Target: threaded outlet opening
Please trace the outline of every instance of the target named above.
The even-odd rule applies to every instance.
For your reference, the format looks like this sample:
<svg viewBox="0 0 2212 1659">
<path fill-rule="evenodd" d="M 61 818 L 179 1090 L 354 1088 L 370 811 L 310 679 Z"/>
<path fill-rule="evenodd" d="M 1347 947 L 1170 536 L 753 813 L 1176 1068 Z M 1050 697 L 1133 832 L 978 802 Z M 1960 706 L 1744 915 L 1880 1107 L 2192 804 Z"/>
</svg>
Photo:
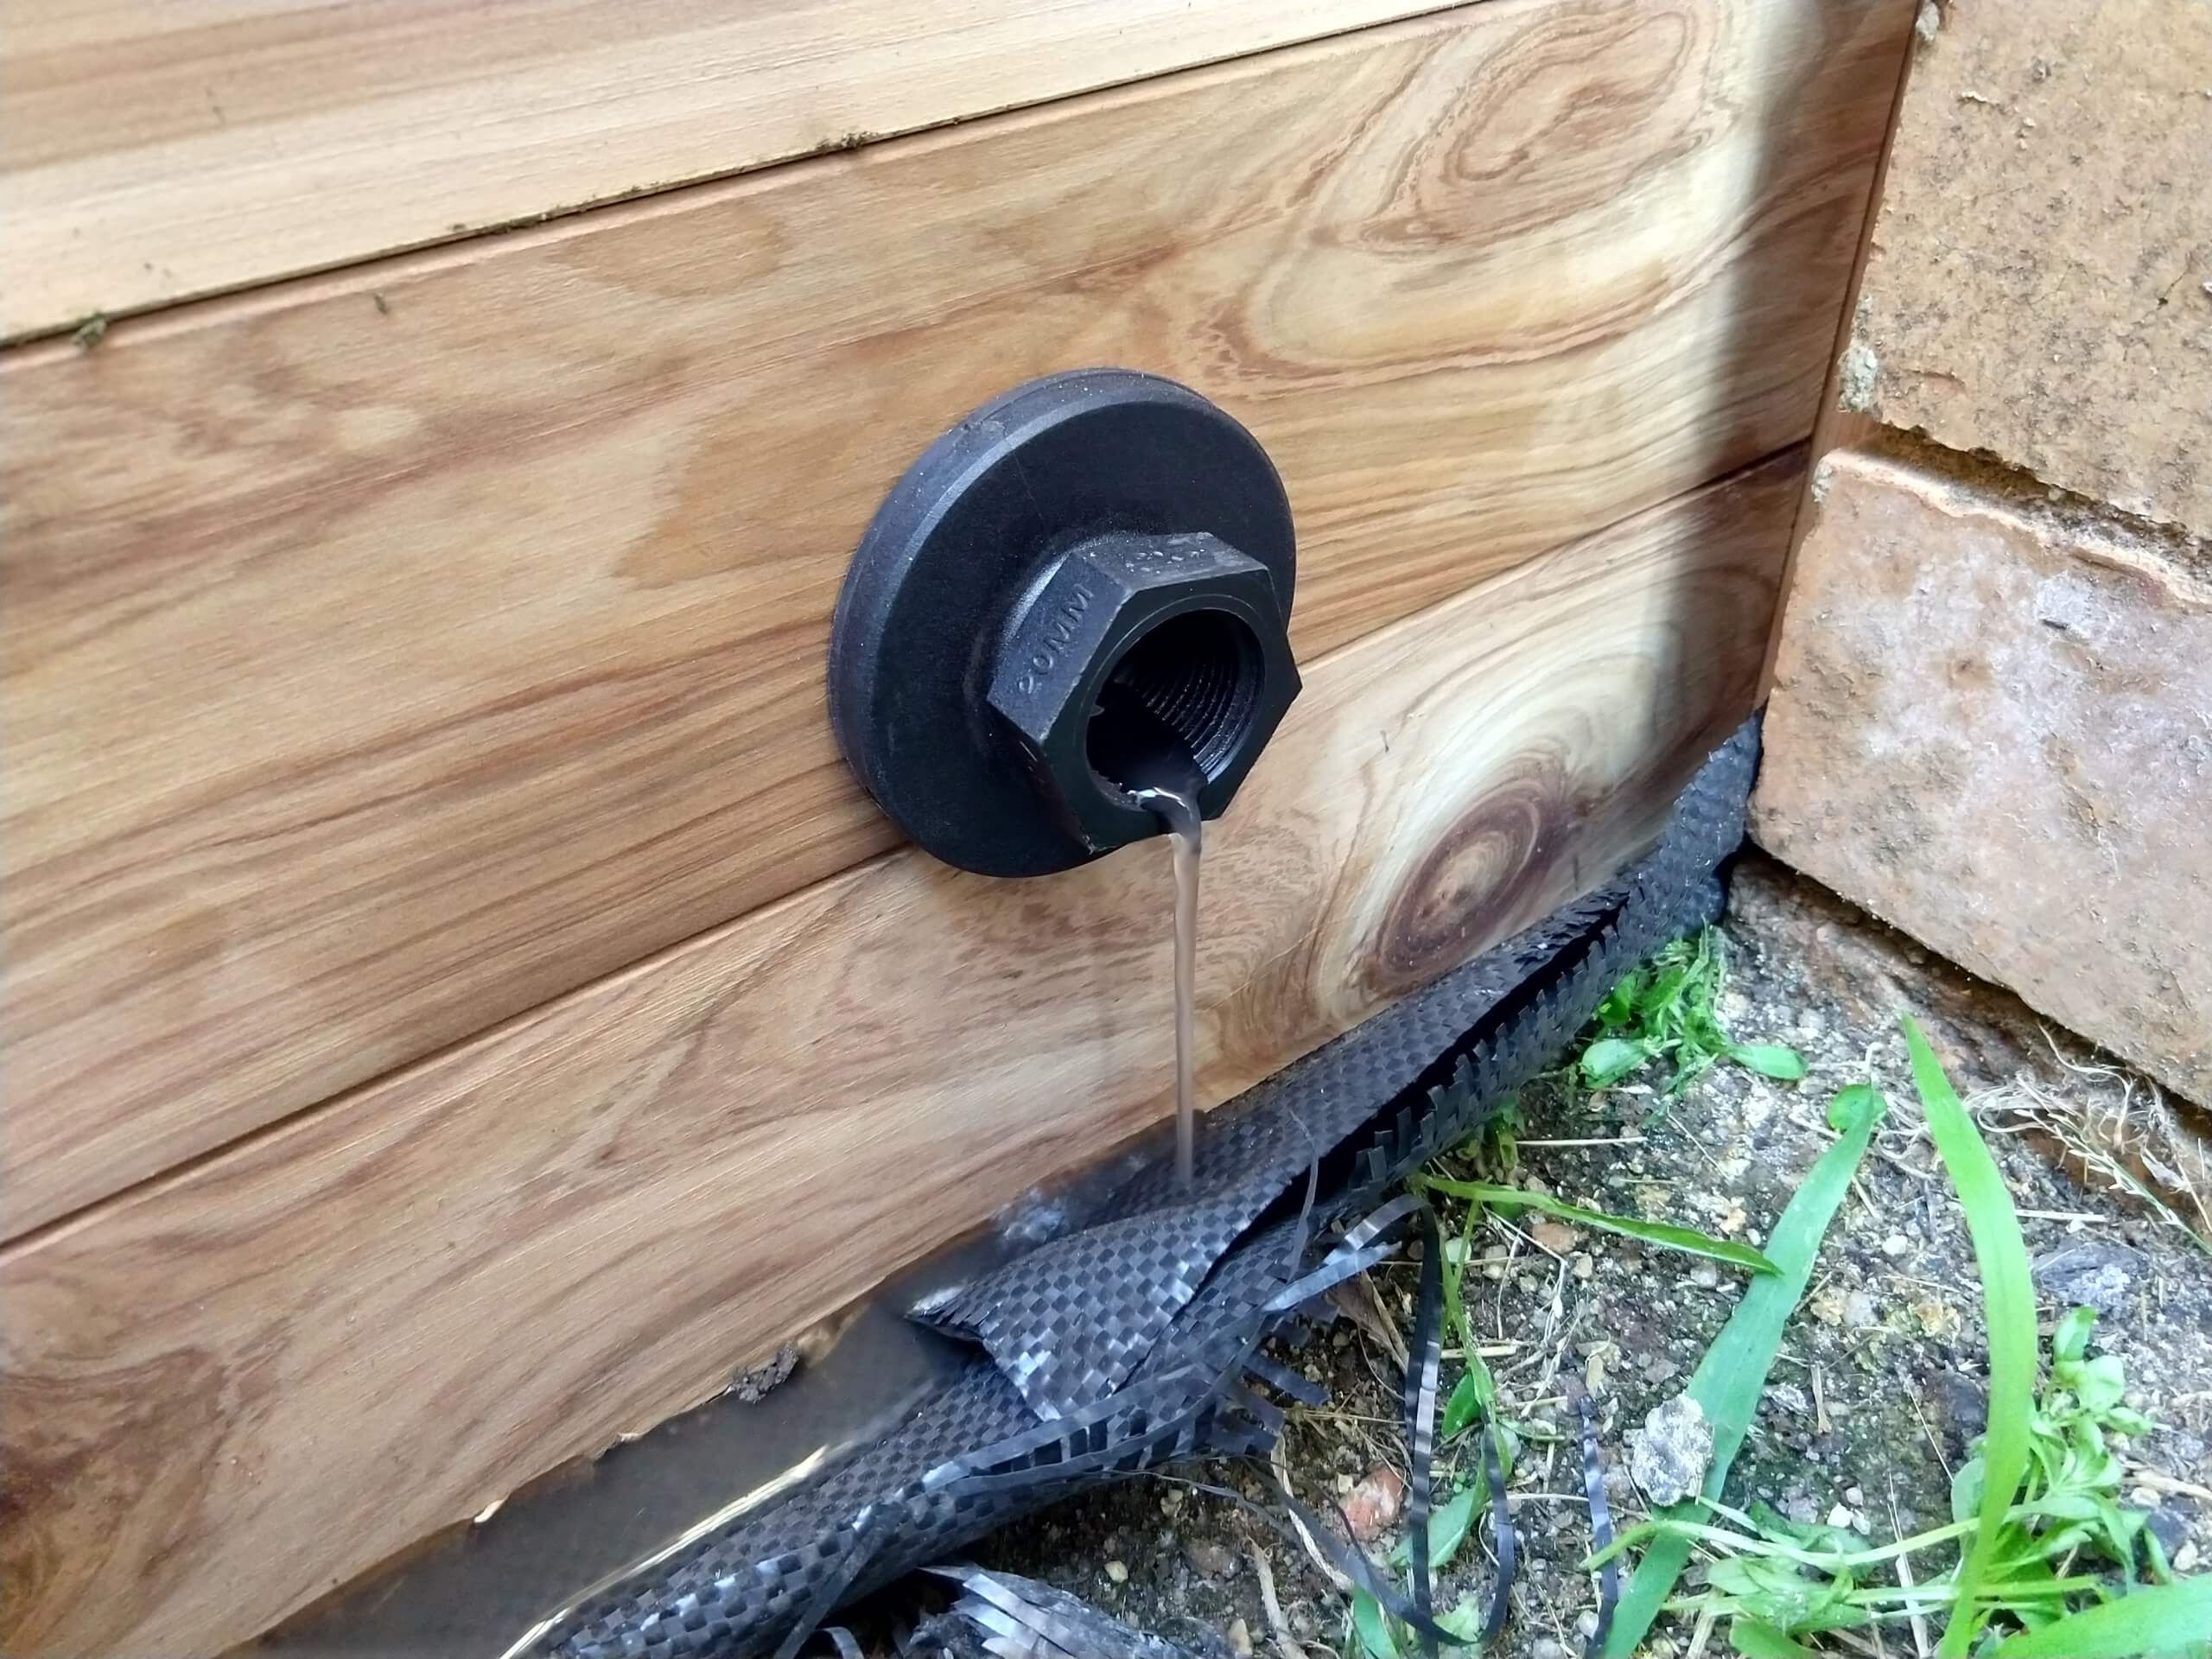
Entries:
<svg viewBox="0 0 2212 1659">
<path fill-rule="evenodd" d="M 1259 691 L 1262 660 L 1257 639 L 1243 620 L 1226 611 L 1202 610 L 1178 614 L 1144 633 L 1128 649 L 1109 674 L 1106 690 L 1088 727 L 1086 747 L 1094 769 L 1112 779 L 1112 757 L 1125 754 L 1145 740 L 1146 715 L 1169 728 L 1187 748 L 1209 782 L 1218 777 L 1249 732 Z"/>
</svg>

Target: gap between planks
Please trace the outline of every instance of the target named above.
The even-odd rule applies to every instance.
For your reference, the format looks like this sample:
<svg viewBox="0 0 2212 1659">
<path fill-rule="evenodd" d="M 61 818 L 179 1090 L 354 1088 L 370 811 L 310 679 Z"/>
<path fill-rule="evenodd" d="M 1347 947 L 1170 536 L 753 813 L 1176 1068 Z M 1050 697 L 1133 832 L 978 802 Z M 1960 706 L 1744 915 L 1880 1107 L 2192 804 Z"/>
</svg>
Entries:
<svg viewBox="0 0 2212 1659">
<path fill-rule="evenodd" d="M 319 6 L 310 29 L 267 4 L 216 0 L 155 41 L 137 10 L 105 7 L 111 34 L 79 25 L 72 39 L 43 44 L 29 20 L 0 35 L 0 64 L 15 136 L 0 173 L 0 213 L 16 228 L 0 258 L 0 336 L 18 340 L 316 274 L 729 179 L 831 152 L 1078 97 L 1450 9 L 1456 0 L 1226 0 L 1203 9 L 1156 0 L 1087 0 L 1038 10 L 989 0 L 953 10 L 922 0 L 811 0 L 711 22 L 683 3 L 625 5 L 618 34 L 559 0 L 505 0 L 436 12 L 351 0 Z M 70 6 L 44 0 L 58 33 L 70 33 Z M 221 102 L 243 92 L 258 105 L 234 120 Z M 113 120 L 116 99 L 132 111 L 129 125 Z"/>
<path fill-rule="evenodd" d="M 263 1124 L 39 1227 L 0 1241 L 0 1265 L 62 1239 L 122 1208 L 192 1182 L 207 1168 L 324 1117 L 342 1114 L 365 1097 L 406 1087 L 411 1080 L 435 1072 L 462 1052 L 502 1039 L 543 1017 L 553 1005 L 589 999 L 630 982 L 651 977 L 680 957 L 755 929 L 772 927 L 782 912 L 807 903 L 816 886 L 858 878 L 911 855 L 915 849 L 901 843 L 817 882 L 670 944 L 649 956 L 486 1028 L 270 1123 Z M 1802 454 L 1797 445 L 1632 517 L 1618 529 L 1627 530 L 1639 518 L 1665 516 L 1690 496 L 1756 481 Z M 1300 668 L 1308 679 L 1325 677 L 1332 664 L 1400 630 L 1417 630 L 1430 614 L 1465 601 L 1463 593 L 1389 625 L 1376 633 L 1345 643 Z M 1311 946 L 1301 939 L 1262 966 L 1274 969 Z"/>
<path fill-rule="evenodd" d="M 6 572 L 10 1012 L 19 1110 L 0 1173 L 13 1198 L 0 1228 L 36 1227 L 879 853 L 890 836 L 839 766 L 820 717 L 820 654 L 845 556 L 897 468 L 949 418 L 1027 374 L 1118 359 L 1191 380 L 1248 422 L 1277 458 L 1301 525 L 1299 648 L 1312 657 L 1806 435 L 1858 230 L 1904 14 L 1891 0 L 1500 0 L 548 226 L 478 251 L 124 329 L 97 350 L 10 365 Z"/>
</svg>

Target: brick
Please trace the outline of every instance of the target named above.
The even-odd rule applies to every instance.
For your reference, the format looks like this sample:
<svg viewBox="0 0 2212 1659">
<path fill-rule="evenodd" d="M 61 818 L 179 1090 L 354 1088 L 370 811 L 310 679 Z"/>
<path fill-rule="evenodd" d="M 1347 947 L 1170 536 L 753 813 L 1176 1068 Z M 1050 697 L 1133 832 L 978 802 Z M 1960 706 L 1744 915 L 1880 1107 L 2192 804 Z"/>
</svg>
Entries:
<svg viewBox="0 0 2212 1659">
<path fill-rule="evenodd" d="M 1912 459 L 1846 451 L 1823 461 L 1779 644 L 1752 829 L 1766 849 L 1885 919 L 2198 1102 L 2212 1105 L 2212 552 L 2175 537 L 2165 541 L 2011 485 L 2003 474 L 1932 450 Z"/>
<path fill-rule="evenodd" d="M 2206 537 L 2212 530 L 2212 6 L 2201 0 L 1948 0 L 1939 28 L 1916 49 L 1841 386 L 1847 404 L 1962 451 L 1985 451 L 2050 483 Z"/>
</svg>

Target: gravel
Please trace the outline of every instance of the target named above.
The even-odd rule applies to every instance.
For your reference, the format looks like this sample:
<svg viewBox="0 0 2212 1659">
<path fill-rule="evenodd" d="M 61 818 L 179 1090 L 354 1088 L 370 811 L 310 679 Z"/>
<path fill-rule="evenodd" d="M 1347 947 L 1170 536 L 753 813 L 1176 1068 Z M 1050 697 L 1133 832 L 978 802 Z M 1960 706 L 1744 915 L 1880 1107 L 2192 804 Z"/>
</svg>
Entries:
<svg viewBox="0 0 2212 1659">
<path fill-rule="evenodd" d="M 1755 854 L 1738 870 L 1725 924 L 1733 976 L 1719 1011 L 1738 1038 L 1795 1044 L 1810 1070 L 1794 1087 L 1721 1065 L 1675 1102 L 1637 1079 L 1571 1106 L 1537 1090 L 1523 1096 L 1522 1139 L 1603 1140 L 1617 1145 L 1524 1148 L 1521 1171 L 1567 1200 L 1759 1241 L 1828 1139 L 1822 1110 L 1836 1088 L 1871 1077 L 1892 1103 L 1882 1133 L 1834 1224 L 1726 1488 L 1732 1503 L 1764 1500 L 1795 1519 L 1839 1521 L 1879 1541 L 1948 1519 L 1948 1478 L 1986 1418 L 1978 1282 L 1966 1229 L 1920 1124 L 1895 1014 L 1911 1008 L 1966 1095 L 2029 1076 L 2059 1099 L 2095 1104 L 2114 1079 L 2067 1071 L 2031 1014 Z M 1510 1488 L 1522 1560 L 1501 1653 L 1525 1659 L 1579 1655 L 1595 1606 L 1575 1414 L 1558 1383 L 1572 1370 L 1592 1389 L 1616 1522 L 1633 1522 L 1647 1503 L 1630 1477 L 1638 1424 L 1648 1458 L 1662 1422 L 1689 1480 L 1680 1390 L 1739 1294 L 1741 1274 L 1615 1236 L 1582 1232 L 1573 1246 L 1591 1265 L 1554 1261 L 1501 1230 L 1468 1273 L 1468 1294 L 1511 1417 L 1527 1429 Z M 2212 1558 L 2212 1263 L 2185 1236 L 2129 1198 L 2078 1181 L 2036 1136 L 1990 1138 L 2022 1216 L 2046 1325 L 2078 1300 L 2099 1307 L 2098 1342 L 2126 1363 L 2132 1396 L 2161 1427 L 2133 1452 L 2152 1525 L 2174 1557 Z M 976 1547 L 980 1562 L 1045 1579 L 1199 1653 L 1287 1654 L 1263 1602 L 1253 1553 L 1268 1560 L 1286 1636 L 1313 1659 L 1358 1654 L 1342 1597 L 1305 1553 L 1219 1497 L 1148 1477 L 1071 1503 Z M 1277 1356 L 1329 1389 L 1328 1405 L 1290 1411 L 1285 1459 L 1303 1500 L 1325 1515 L 1379 1465 L 1404 1467 L 1396 1367 L 1373 1339 L 1341 1321 L 1305 1350 Z M 1490 1592 L 1486 1527 L 1439 1583 L 1439 1607 Z M 1192 1472 L 1280 1511 L 1267 1471 L 1243 1466 Z M 1439 1454 L 1439 1497 L 1477 1477 L 1469 1441 Z M 1384 1306 L 1403 1312 L 1415 1269 L 1396 1262 L 1376 1273 Z M 1661 1621 L 1651 1650 L 1681 1652 L 1690 1633 Z M 1380 1557 L 1394 1540 L 1395 1521 L 1370 1548 Z M 2056 1033 L 2069 1060 L 2085 1052 Z"/>
</svg>

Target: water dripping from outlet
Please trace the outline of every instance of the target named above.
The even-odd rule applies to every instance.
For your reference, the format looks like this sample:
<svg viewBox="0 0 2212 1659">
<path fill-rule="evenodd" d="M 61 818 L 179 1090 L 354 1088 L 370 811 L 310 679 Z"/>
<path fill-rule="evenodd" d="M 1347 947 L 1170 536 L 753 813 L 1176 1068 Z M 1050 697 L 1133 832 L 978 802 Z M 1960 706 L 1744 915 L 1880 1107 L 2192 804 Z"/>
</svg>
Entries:
<svg viewBox="0 0 2212 1659">
<path fill-rule="evenodd" d="M 1176 1057 L 1176 1130 L 1173 1173 L 1178 1185 L 1187 1189 L 1193 1180 L 1195 1160 L 1194 1045 L 1195 963 L 1202 823 L 1195 789 L 1186 791 L 1157 785 L 1135 791 L 1132 798 L 1154 812 L 1166 824 L 1172 845 L 1175 888 L 1174 948 L 1174 1037 Z"/>
<path fill-rule="evenodd" d="M 1206 776 L 1186 738 L 1127 687 L 1109 683 L 1089 736 L 1093 766 L 1163 823 L 1172 845 L 1174 882 L 1174 1036 L 1176 1059 L 1176 1127 L 1174 1173 L 1177 1185 L 1186 1189 L 1193 1181 L 1195 1163 L 1194 1044 L 1195 963 L 1202 830 L 1199 798 Z"/>
</svg>

